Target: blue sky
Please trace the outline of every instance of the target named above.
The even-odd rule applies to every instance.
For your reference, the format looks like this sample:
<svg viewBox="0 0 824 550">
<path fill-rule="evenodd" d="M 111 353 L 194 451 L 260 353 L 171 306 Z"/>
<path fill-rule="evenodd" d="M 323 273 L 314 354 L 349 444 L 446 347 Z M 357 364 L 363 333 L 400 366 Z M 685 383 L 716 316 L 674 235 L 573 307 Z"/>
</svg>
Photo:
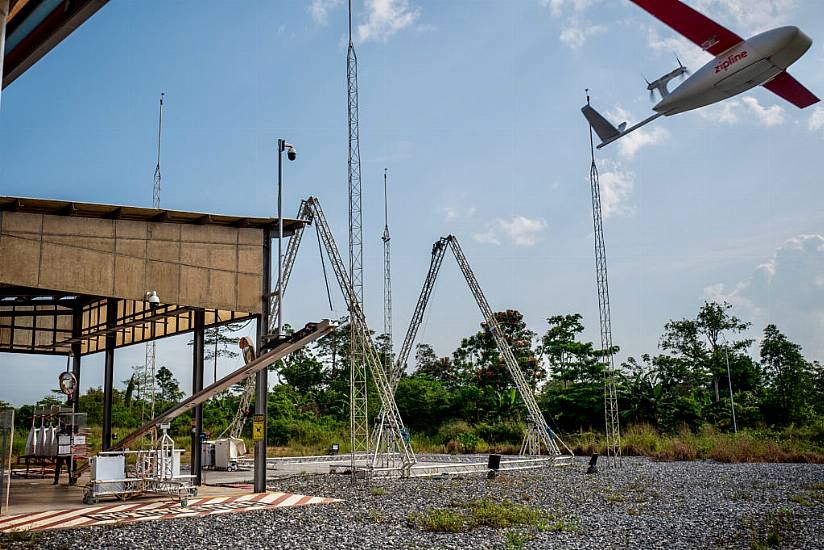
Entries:
<svg viewBox="0 0 824 550">
<path fill-rule="evenodd" d="M 378 330 L 382 319 L 382 173 L 389 169 L 396 347 L 400 343 L 427 270 L 431 243 L 447 232 L 457 235 L 494 309 L 521 309 L 533 331 L 543 332 L 549 315 L 578 312 L 584 315 L 587 339 L 598 339 L 590 197 L 587 125 L 579 111 L 589 86 L 595 106 L 615 119 L 639 121 L 651 107 L 642 76 L 652 79 L 674 68 L 674 53 L 693 70 L 707 60 L 703 53 L 626 0 L 552 0 L 486 1 L 354 0 L 355 33 L 359 55 L 367 315 Z M 217 3 L 114 0 L 4 92 L 0 112 L 0 194 L 150 206 L 159 92 L 166 92 L 162 206 L 175 209 L 264 216 L 275 212 L 275 139 L 282 136 L 297 145 L 299 160 L 285 167 L 287 213 L 309 194 L 319 196 L 343 250 L 346 245 L 346 9 L 340 0 Z M 753 337 L 772 321 L 803 346 L 809 358 L 824 359 L 824 217 L 820 154 L 824 147 L 824 107 L 799 110 L 761 88 L 724 103 L 659 121 L 599 152 L 615 338 L 625 356 L 655 351 L 665 321 L 694 315 L 705 299 L 728 299 L 738 315 L 754 323 Z M 742 36 L 784 24 L 796 24 L 815 40 L 811 49 L 790 72 L 821 97 L 824 93 L 824 6 L 815 0 L 690 0 L 691 4 Z M 480 314 L 453 260 L 447 257 L 419 338 L 446 355 L 479 326 Z M 19 404 L 36 399 L 53 387 L 65 360 L 0 354 L 3 373 L 0 399 Z M 285 309 L 287 321 L 297 325 L 329 315 L 316 247 L 306 246 L 295 268 Z M 189 388 L 191 364 L 185 337 L 159 343 L 159 356 Z M 143 348 L 119 350 L 116 380 L 128 378 L 130 365 L 142 362 Z M 102 384 L 102 356 L 86 359 L 82 386 Z M 335 316 L 344 309 L 338 293 Z"/>
</svg>

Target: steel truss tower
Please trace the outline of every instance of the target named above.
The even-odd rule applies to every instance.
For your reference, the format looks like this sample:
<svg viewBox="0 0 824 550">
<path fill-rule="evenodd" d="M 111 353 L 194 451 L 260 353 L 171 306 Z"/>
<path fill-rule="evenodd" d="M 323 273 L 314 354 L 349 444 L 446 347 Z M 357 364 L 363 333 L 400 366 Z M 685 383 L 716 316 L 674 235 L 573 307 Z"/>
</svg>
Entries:
<svg viewBox="0 0 824 550">
<path fill-rule="evenodd" d="M 315 225 L 318 235 L 351 313 L 349 320 L 363 345 L 365 365 L 371 372 L 382 408 L 379 426 L 375 438 L 383 441 L 369 463 L 369 454 L 361 452 L 357 453 L 357 459 L 367 461 L 357 470 L 369 472 L 373 475 L 386 475 L 392 472 L 399 472 L 402 477 L 409 475 L 409 470 L 416 462 L 416 458 L 401 418 L 394 400 L 394 389 L 397 384 L 383 365 L 378 351 L 372 340 L 362 311 L 354 298 L 354 291 L 347 272 L 319 201 L 313 197 L 301 202 L 297 217 Z M 282 289 L 286 289 L 303 236 L 304 230 L 299 228 L 290 239 L 284 261 Z M 276 296 L 271 308 L 274 313 L 279 306 Z"/>
<path fill-rule="evenodd" d="M 392 325 L 392 302 L 391 279 L 390 242 L 390 236 L 388 224 L 388 201 L 387 178 L 387 168 L 384 172 L 385 226 L 382 237 L 384 258 L 384 333 L 387 339 L 387 346 L 384 355 L 386 370 L 388 374 L 392 372 L 393 358 Z"/>
<path fill-rule="evenodd" d="M 362 199 L 361 194 L 361 176 L 359 134 L 357 59 L 352 38 L 352 15 L 351 0 L 348 1 L 349 38 L 347 61 L 348 119 L 348 188 L 349 210 L 349 278 L 351 282 L 353 300 L 349 304 L 350 334 L 350 423 L 351 469 L 354 477 L 356 471 L 355 462 L 357 453 L 368 454 L 370 438 L 368 416 L 366 346 L 354 320 L 357 309 L 363 311 L 364 296 L 363 287 Z"/>
<path fill-rule="evenodd" d="M 153 339 L 146 343 L 143 379 L 141 385 L 144 391 L 150 381 L 151 383 L 151 394 L 150 398 L 151 406 L 149 418 L 155 418 L 155 392 L 156 354 L 156 343 Z M 161 177 L 161 170 L 160 166 L 161 156 L 161 145 L 163 114 L 163 105 L 164 93 L 161 93 L 159 104 L 158 135 L 157 136 L 157 160 L 154 174 L 153 191 L 153 201 L 152 206 L 156 209 L 160 209 Z M 142 395 L 141 402 L 145 402 L 145 395 Z M 142 406 L 141 411 L 141 416 L 145 417 Z M 151 228 L 149 228 L 149 239 L 151 239 Z"/>
<path fill-rule="evenodd" d="M 621 447 L 618 402 L 615 380 L 614 356 L 611 323 L 610 301 L 600 191 L 598 172 L 594 156 L 594 147 L 592 129 L 590 125 L 591 166 L 590 175 L 593 220 L 595 239 L 595 261 L 600 323 L 600 332 L 604 369 L 604 393 L 606 448 L 608 463 L 612 466 L 619 466 L 622 452 Z M 589 94 L 586 102 L 590 102 Z"/>
<path fill-rule="evenodd" d="M 382 237 L 384 257 L 384 334 L 387 339 L 383 357 L 385 371 L 393 391 L 396 387 L 398 382 L 394 380 L 395 370 L 393 348 L 392 315 L 391 270 L 390 235 L 388 225 L 388 203 L 387 168 L 384 172 L 385 226 Z M 372 459 L 372 468 L 391 466 L 393 461 L 392 452 L 397 446 L 397 442 L 393 441 L 393 431 L 387 430 L 386 417 L 382 409 L 372 437 L 374 452 Z"/>
</svg>

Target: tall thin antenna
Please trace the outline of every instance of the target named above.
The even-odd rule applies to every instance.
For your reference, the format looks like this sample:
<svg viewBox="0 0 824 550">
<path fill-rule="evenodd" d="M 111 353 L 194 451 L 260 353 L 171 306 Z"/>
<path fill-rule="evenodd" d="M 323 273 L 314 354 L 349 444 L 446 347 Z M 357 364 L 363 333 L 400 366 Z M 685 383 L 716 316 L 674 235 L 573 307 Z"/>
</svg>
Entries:
<svg viewBox="0 0 824 550">
<path fill-rule="evenodd" d="M 149 418 L 155 418 L 155 402 L 156 388 L 155 384 L 156 366 L 156 344 L 155 340 L 151 340 L 146 343 L 143 379 L 143 387 L 145 388 L 151 383 L 150 408 L 150 414 Z M 161 92 L 159 103 L 159 109 L 157 143 L 157 158 L 154 176 L 152 202 L 153 208 L 160 209 L 161 177 L 161 145 L 163 118 L 163 102 L 165 93 Z M 149 224 L 149 239 L 151 239 L 151 224 Z M 141 408 L 141 416 L 144 417 L 144 405 Z M 149 337 L 154 337 L 153 330 Z"/>
<path fill-rule="evenodd" d="M 598 170 L 595 162 L 594 151 L 593 130 L 590 124 L 589 131 L 591 154 L 591 166 L 590 175 L 592 199 L 592 207 L 595 241 L 596 278 L 599 309 L 601 346 L 604 368 L 604 401 L 607 462 L 613 466 L 619 466 L 622 452 L 621 447 L 617 392 L 615 384 L 615 374 L 611 320 L 611 313 L 603 223 Z M 591 103 L 588 89 L 587 89 L 587 104 Z"/>
<path fill-rule="evenodd" d="M 347 57 L 348 137 L 348 188 L 349 210 L 349 272 L 354 298 L 362 312 L 364 300 L 363 281 L 362 208 L 359 130 L 358 81 L 357 77 L 358 65 L 352 37 L 352 2 L 348 0 L 349 40 Z M 366 344 L 353 321 L 355 312 L 350 304 L 350 422 L 351 468 L 353 479 L 356 479 L 356 454 L 369 455 L 369 428 L 367 402 L 367 381 Z"/>
<path fill-rule="evenodd" d="M 382 238 L 384 251 L 384 333 L 387 338 L 387 344 L 385 352 L 385 368 L 389 376 L 392 376 L 393 364 L 392 307 L 391 278 L 390 243 L 390 236 L 388 224 L 388 207 L 387 174 L 388 170 L 385 167 L 384 174 L 384 186 L 385 226 Z"/>
<path fill-rule="evenodd" d="M 161 176 L 160 164 L 161 158 L 161 142 L 163 118 L 163 100 L 165 95 L 162 91 L 160 98 L 159 105 L 159 113 L 157 145 L 157 162 L 154 176 L 153 199 L 153 208 L 160 208 Z"/>
</svg>

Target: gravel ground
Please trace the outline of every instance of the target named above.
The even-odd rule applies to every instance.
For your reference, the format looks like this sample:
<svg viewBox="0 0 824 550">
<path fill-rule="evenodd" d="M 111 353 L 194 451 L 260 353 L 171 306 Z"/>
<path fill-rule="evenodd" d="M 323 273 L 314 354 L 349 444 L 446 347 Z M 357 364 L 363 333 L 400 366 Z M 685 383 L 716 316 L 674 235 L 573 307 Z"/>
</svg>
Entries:
<svg viewBox="0 0 824 550">
<path fill-rule="evenodd" d="M 124 525 L 46 532 L 26 544 L 41 548 L 135 548 L 148 547 L 185 548 L 209 546 L 213 548 L 362 548 L 369 545 L 379 548 L 502 548 L 512 541 L 508 531 L 518 535 L 526 548 L 752 548 L 772 530 L 781 548 L 823 548 L 824 540 L 824 466 L 803 464 L 722 464 L 711 462 L 654 462 L 639 458 L 626 458 L 622 470 L 605 469 L 595 475 L 585 475 L 586 461 L 579 460 L 570 468 L 510 473 L 491 481 L 481 477 L 377 481 L 370 488 L 362 482 L 353 488 L 348 477 L 320 476 L 272 481 L 272 490 L 346 499 L 342 503 Z M 485 497 L 495 501 L 510 500 L 544 509 L 564 518 L 570 527 L 562 531 L 540 530 L 528 527 L 507 529 L 479 528 L 457 534 L 425 533 L 409 521 L 409 514 Z M 20 547 L 24 545 L 0 537 L 0 546 Z M 822 486 L 817 499 L 809 497 L 812 486 Z"/>
</svg>

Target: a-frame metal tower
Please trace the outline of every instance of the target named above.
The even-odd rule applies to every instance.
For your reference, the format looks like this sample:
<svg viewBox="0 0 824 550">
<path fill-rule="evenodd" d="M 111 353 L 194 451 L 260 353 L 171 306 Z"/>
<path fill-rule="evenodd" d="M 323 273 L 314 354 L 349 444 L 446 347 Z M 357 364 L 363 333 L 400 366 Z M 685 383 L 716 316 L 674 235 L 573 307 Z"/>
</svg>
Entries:
<svg viewBox="0 0 824 550">
<path fill-rule="evenodd" d="M 363 271 L 362 214 L 360 153 L 359 138 L 358 73 L 357 57 L 352 38 L 352 5 L 348 1 L 348 24 L 349 38 L 347 58 L 348 120 L 348 189 L 349 211 L 349 278 L 352 287 L 353 299 L 349 306 L 349 317 L 351 321 L 355 318 L 356 309 L 363 311 L 364 296 Z M 366 344 L 357 328 L 357 323 L 350 321 L 350 424 L 351 468 L 354 476 L 356 469 L 356 455 L 369 452 L 369 425 L 368 418 Z"/>
<path fill-rule="evenodd" d="M 591 164 L 590 175 L 593 220 L 595 239 L 595 259 L 597 290 L 599 309 L 601 346 L 604 366 L 604 393 L 606 450 L 608 463 L 613 466 L 620 466 L 621 451 L 620 428 L 617 393 L 616 389 L 609 290 L 599 180 L 598 172 L 594 157 L 594 145 L 591 124 L 590 127 Z M 587 105 L 591 102 L 587 92 Z"/>
</svg>

